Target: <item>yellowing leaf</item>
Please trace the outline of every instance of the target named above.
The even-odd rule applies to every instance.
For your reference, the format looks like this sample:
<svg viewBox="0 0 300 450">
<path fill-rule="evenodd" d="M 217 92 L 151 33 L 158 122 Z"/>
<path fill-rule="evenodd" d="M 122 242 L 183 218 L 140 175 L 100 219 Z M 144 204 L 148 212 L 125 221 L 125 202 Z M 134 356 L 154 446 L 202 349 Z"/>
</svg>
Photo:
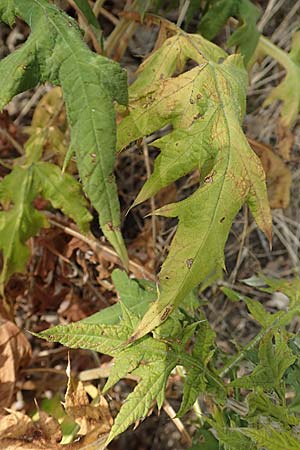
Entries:
<svg viewBox="0 0 300 450">
<path fill-rule="evenodd" d="M 197 63 L 196 67 L 174 78 L 153 79 L 152 57 L 143 64 L 142 83 L 137 79 L 130 89 L 130 113 L 121 122 L 118 132 L 119 147 L 124 147 L 133 140 L 143 137 L 168 124 L 172 125 L 172 131 L 152 143 L 161 152 L 155 162 L 154 172 L 137 197 L 135 204 L 144 201 L 172 182 L 196 169 L 200 170 L 201 182 L 200 188 L 186 200 L 160 208 L 155 214 L 179 218 L 178 229 L 160 273 L 160 293 L 158 299 L 146 314 L 133 335 L 131 341 L 143 336 L 152 330 L 167 318 L 173 309 L 179 305 L 188 292 L 201 282 L 206 283 L 218 276 L 224 267 L 224 248 L 233 220 L 243 204 L 247 203 L 257 223 L 271 240 L 271 219 L 265 184 L 265 174 L 258 158 L 249 146 L 241 126 L 244 115 L 247 83 L 247 75 L 240 55 L 227 56 L 222 51 L 222 58 L 213 45 L 198 36 L 181 33 L 166 41 L 156 54 L 156 65 L 162 64 L 167 48 L 177 56 L 179 52 L 182 60 L 191 58 Z M 169 73 L 165 72 L 169 77 L 174 69 L 174 63 Z M 169 54 L 168 60 L 173 61 Z"/>
</svg>

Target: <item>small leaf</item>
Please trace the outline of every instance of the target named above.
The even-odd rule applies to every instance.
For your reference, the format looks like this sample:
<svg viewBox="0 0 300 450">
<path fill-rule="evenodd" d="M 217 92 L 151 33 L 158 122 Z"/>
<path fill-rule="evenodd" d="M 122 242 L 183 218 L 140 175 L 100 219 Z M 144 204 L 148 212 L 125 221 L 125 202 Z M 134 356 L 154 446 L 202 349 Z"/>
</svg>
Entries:
<svg viewBox="0 0 300 450">
<path fill-rule="evenodd" d="M 194 346 L 192 356 L 194 358 L 203 366 L 203 370 L 199 371 L 199 368 L 195 367 L 187 367 L 187 374 L 184 382 L 183 399 L 179 410 L 177 414 L 179 417 L 185 414 L 193 405 L 201 393 L 205 392 L 206 389 L 207 381 L 205 370 L 213 354 L 213 347 L 215 340 L 215 333 L 210 327 L 207 321 L 203 321 L 198 325 L 198 329 L 196 333 Z"/>
<path fill-rule="evenodd" d="M 32 203 L 38 193 L 38 187 L 34 180 L 32 168 L 16 166 L 11 173 L 4 178 L 0 185 L 0 201 L 5 210 L 0 212 L 0 247 L 3 253 L 3 265 L 0 277 L 0 290 L 3 294 L 4 284 L 14 272 L 22 272 L 25 268 L 29 253 L 26 242 L 30 237 L 36 235 L 40 228 L 47 225 L 47 220 L 41 213 L 34 209 Z"/>
<path fill-rule="evenodd" d="M 247 416 L 247 421 L 253 422 L 260 421 L 262 415 L 269 418 L 274 418 L 287 425 L 299 425 L 299 419 L 294 414 L 290 414 L 286 405 L 284 406 L 277 404 L 265 393 L 259 389 L 252 393 L 247 396 L 247 401 L 249 408 L 249 412 Z"/>
<path fill-rule="evenodd" d="M 231 385 L 235 387 L 240 387 L 248 389 L 259 387 L 266 389 L 279 387 L 284 374 L 288 367 L 292 365 L 296 360 L 296 356 L 294 356 L 292 351 L 288 346 L 286 340 L 282 334 L 270 332 L 265 335 L 261 341 L 259 348 L 259 357 L 260 361 L 251 374 L 232 381 Z M 273 345 L 273 335 L 276 342 Z"/>
<path fill-rule="evenodd" d="M 40 162 L 34 165 L 34 173 L 38 180 L 41 187 L 41 193 L 43 197 L 51 202 L 54 208 L 59 209 L 64 213 L 75 221 L 81 230 L 88 231 L 90 222 L 92 217 L 87 208 L 87 203 L 83 195 L 79 184 L 74 177 L 66 173 L 63 174 L 60 169 L 56 165 L 44 162 Z"/>
<path fill-rule="evenodd" d="M 240 428 L 240 433 L 248 437 L 253 441 L 261 448 L 265 448 L 268 450 L 277 450 L 281 449 L 296 450 L 300 450 L 300 446 L 299 437 L 295 435 L 295 436 L 290 432 L 280 430 L 280 428 L 277 429 L 273 426 L 267 425 L 260 429 Z"/>
<path fill-rule="evenodd" d="M 256 23 L 260 15 L 260 11 L 250 0 L 213 0 L 208 3 L 209 7 L 207 12 L 202 17 L 199 28 L 200 33 L 207 39 L 212 40 L 221 30 L 225 25 L 230 16 L 234 16 L 239 19 L 240 25 L 229 38 L 226 45 L 229 47 L 236 45 L 243 56 L 247 65 L 257 46 L 260 34 L 256 26 Z"/>
<path fill-rule="evenodd" d="M 125 272 L 118 269 L 115 269 L 112 274 L 112 279 L 121 299 L 124 304 L 132 313 L 141 317 L 145 314 L 151 302 L 155 301 L 156 293 L 155 285 L 149 282 L 145 288 L 141 287 L 138 281 L 130 278 Z M 116 324 L 120 322 L 122 316 L 122 312 L 120 303 L 117 303 L 94 314 L 87 318 L 81 321 L 85 323 L 104 324 Z"/>
</svg>

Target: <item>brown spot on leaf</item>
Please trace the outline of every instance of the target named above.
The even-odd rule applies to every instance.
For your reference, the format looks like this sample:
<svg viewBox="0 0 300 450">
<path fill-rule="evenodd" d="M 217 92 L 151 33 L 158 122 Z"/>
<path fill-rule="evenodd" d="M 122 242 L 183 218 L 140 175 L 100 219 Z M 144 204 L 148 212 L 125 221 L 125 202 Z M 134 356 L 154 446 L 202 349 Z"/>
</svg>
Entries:
<svg viewBox="0 0 300 450">
<path fill-rule="evenodd" d="M 166 320 L 171 312 L 172 311 L 172 307 L 170 306 L 171 307 L 166 307 L 161 316 L 160 319 L 162 322 Z"/>
<path fill-rule="evenodd" d="M 207 183 L 212 183 L 215 175 L 217 173 L 214 171 L 212 172 L 207 176 L 204 179 L 204 183 L 209 184 Z"/>
<path fill-rule="evenodd" d="M 192 266 L 194 261 L 193 258 L 190 258 L 186 260 L 186 264 L 188 269 L 191 269 Z"/>
</svg>

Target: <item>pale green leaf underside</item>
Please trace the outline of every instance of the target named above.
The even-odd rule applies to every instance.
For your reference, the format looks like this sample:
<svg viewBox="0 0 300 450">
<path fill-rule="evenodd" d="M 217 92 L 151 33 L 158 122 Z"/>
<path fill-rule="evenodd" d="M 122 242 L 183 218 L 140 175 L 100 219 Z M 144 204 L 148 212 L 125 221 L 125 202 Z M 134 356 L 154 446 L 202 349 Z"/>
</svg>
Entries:
<svg viewBox="0 0 300 450">
<path fill-rule="evenodd" d="M 76 154 L 78 168 L 84 189 L 99 214 L 101 226 L 105 235 L 114 246 L 125 264 L 127 260 L 126 251 L 119 228 L 120 222 L 120 209 L 113 172 L 115 156 L 116 133 L 115 116 L 113 101 L 116 100 L 121 103 L 127 103 L 127 79 L 125 73 L 118 64 L 91 52 L 84 43 L 75 21 L 45 0 L 5 0 L 0 10 L 0 19 L 10 21 L 12 11 L 26 21 L 31 29 L 31 35 L 24 45 L 0 63 L 0 110 L 4 107 L 14 95 L 47 80 L 62 87 L 71 131 L 71 144 Z"/>
<path fill-rule="evenodd" d="M 123 148 L 132 141 L 151 133 L 170 123 L 173 128 L 171 132 L 153 143 L 161 151 L 155 162 L 154 172 L 137 197 L 135 204 L 144 201 L 172 182 L 196 169 L 200 170 L 201 186 L 193 195 L 183 201 L 163 207 L 156 213 L 171 217 L 178 217 L 179 225 L 168 254 L 160 273 L 160 297 L 148 311 L 132 338 L 136 339 L 146 334 L 166 319 L 172 310 L 180 304 L 189 291 L 201 282 L 206 283 L 219 275 L 224 266 L 224 247 L 234 218 L 243 204 L 247 203 L 261 229 L 271 238 L 271 220 L 265 185 L 265 177 L 260 161 L 249 146 L 241 126 L 244 115 L 247 83 L 247 76 L 241 56 L 235 55 L 227 57 L 223 51 L 217 51 L 214 45 L 197 36 L 180 33 L 166 41 L 162 47 L 143 64 L 141 73 L 130 89 L 130 114 L 124 118 L 118 129 L 118 148 Z M 182 66 L 185 60 L 190 58 L 197 62 L 197 67 L 171 79 L 178 57 Z M 157 69 L 152 67 L 154 58 Z"/>
<path fill-rule="evenodd" d="M 26 169 L 17 166 L 9 175 L 7 175 L 0 185 L 0 202 L 5 208 L 0 214 L 0 248 L 3 254 L 3 264 L 0 276 L 0 291 L 3 295 L 4 284 L 14 272 L 23 272 L 29 255 L 29 251 L 26 244 L 27 240 L 38 232 L 40 228 L 47 225 L 45 217 L 33 207 L 32 203 L 38 192 L 34 179 L 34 174 L 32 168 Z"/>
</svg>

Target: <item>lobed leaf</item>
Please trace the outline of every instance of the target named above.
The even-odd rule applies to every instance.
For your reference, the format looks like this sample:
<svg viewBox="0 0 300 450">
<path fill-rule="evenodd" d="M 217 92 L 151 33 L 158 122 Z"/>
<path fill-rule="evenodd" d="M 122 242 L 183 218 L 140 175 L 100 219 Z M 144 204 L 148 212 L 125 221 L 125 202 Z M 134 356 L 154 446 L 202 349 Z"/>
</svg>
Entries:
<svg viewBox="0 0 300 450">
<path fill-rule="evenodd" d="M 265 389 L 276 387 L 280 385 L 283 376 L 285 372 L 295 361 L 296 357 L 288 346 L 285 337 L 279 333 L 270 332 L 262 338 L 259 348 L 259 357 L 260 361 L 251 374 L 237 379 L 232 382 L 231 385 L 236 387 L 240 387 L 248 389 L 252 388 L 261 387 Z M 276 342 L 273 345 L 273 336 Z"/>
<path fill-rule="evenodd" d="M 200 187 L 192 196 L 178 203 L 165 206 L 155 213 L 169 217 L 178 217 L 179 225 L 168 254 L 160 273 L 160 292 L 158 300 L 150 308 L 132 337 L 133 340 L 145 335 L 166 319 L 173 309 L 179 305 L 188 292 L 200 283 L 207 283 L 219 275 L 224 266 L 224 247 L 234 218 L 243 204 L 247 202 L 257 223 L 271 240 L 271 220 L 265 185 L 265 175 L 259 160 L 250 147 L 241 127 L 245 109 L 247 75 L 240 56 L 234 54 L 224 59 L 212 44 L 197 36 L 181 34 L 167 40 L 161 48 L 143 66 L 141 75 L 143 82 L 138 79 L 132 86 L 130 92 L 130 114 L 123 119 L 118 129 L 118 145 L 120 149 L 133 140 L 138 139 L 166 125 L 172 125 L 172 131 L 153 143 L 161 152 L 155 162 L 153 174 L 143 187 L 134 204 L 144 201 L 172 182 L 196 169 L 200 171 Z M 163 60 L 168 49 L 170 68 L 174 71 L 174 58 L 180 53 L 181 65 L 189 57 L 199 65 L 172 79 Z M 159 81 L 159 72 L 153 73 L 153 59 L 159 68 L 162 63 L 163 71 Z M 145 84 L 149 78 L 151 84 Z"/>
<path fill-rule="evenodd" d="M 235 30 L 226 43 L 230 47 L 236 45 L 243 56 L 247 65 L 256 48 L 259 40 L 260 34 L 256 26 L 256 23 L 260 15 L 260 11 L 250 0 L 211 0 L 208 4 L 208 9 L 202 17 L 199 28 L 200 33 L 206 38 L 210 40 L 217 36 L 217 35 L 225 25 L 230 16 L 238 17 L 240 23 L 239 27 Z"/>
<path fill-rule="evenodd" d="M 247 396 L 247 401 L 249 408 L 249 412 L 246 419 L 250 422 L 256 422 L 260 420 L 262 416 L 275 418 L 284 424 L 294 426 L 299 424 L 299 419 L 293 414 L 289 414 L 289 410 L 286 405 L 283 406 L 275 403 L 271 398 L 271 397 L 259 389 Z"/>
<path fill-rule="evenodd" d="M 112 274 L 112 280 L 123 304 L 130 310 L 132 314 L 142 317 L 147 310 L 151 302 L 155 301 L 156 295 L 156 290 L 151 282 L 147 283 L 147 288 L 143 288 L 138 282 L 138 280 L 130 279 L 125 272 L 118 269 L 115 269 Z M 86 323 L 107 324 L 116 324 L 120 322 L 122 315 L 122 310 L 120 302 L 102 310 L 81 321 Z"/>
<path fill-rule="evenodd" d="M 240 428 L 240 432 L 245 436 L 249 437 L 253 441 L 261 448 L 265 448 L 268 450 L 289 449 L 290 450 L 300 450 L 299 438 L 295 433 L 295 436 L 290 432 L 280 430 L 275 428 L 274 426 L 268 425 L 263 428 L 257 429 L 244 428 Z"/>
<path fill-rule="evenodd" d="M 198 326 L 198 330 L 196 333 L 194 347 L 192 353 L 192 357 L 196 359 L 203 366 L 203 370 L 200 371 L 198 367 L 188 367 L 184 385 L 182 402 L 179 410 L 177 414 L 179 417 L 185 414 L 193 405 L 201 393 L 205 392 L 207 387 L 206 368 L 213 354 L 213 350 L 212 350 L 215 340 L 215 334 L 206 321 L 202 321 Z"/>
<path fill-rule="evenodd" d="M 0 203 L 3 209 L 0 213 L 0 248 L 3 253 L 3 265 L 0 275 L 0 290 L 3 295 L 4 284 L 14 272 L 23 272 L 29 256 L 26 241 L 31 237 L 36 235 L 42 227 L 48 227 L 47 218 L 40 212 L 34 208 L 33 202 L 39 194 L 51 202 L 54 207 L 60 209 L 74 220 L 82 230 L 87 230 L 91 217 L 87 207 L 87 203 L 82 194 L 80 185 L 72 176 L 66 173 L 62 174 L 59 168 L 53 164 L 42 162 L 34 162 L 41 155 L 44 142 L 44 134 L 38 134 L 30 138 L 26 145 L 25 164 L 20 166 L 16 165 L 10 174 L 6 176 L 0 184 Z"/>
</svg>

